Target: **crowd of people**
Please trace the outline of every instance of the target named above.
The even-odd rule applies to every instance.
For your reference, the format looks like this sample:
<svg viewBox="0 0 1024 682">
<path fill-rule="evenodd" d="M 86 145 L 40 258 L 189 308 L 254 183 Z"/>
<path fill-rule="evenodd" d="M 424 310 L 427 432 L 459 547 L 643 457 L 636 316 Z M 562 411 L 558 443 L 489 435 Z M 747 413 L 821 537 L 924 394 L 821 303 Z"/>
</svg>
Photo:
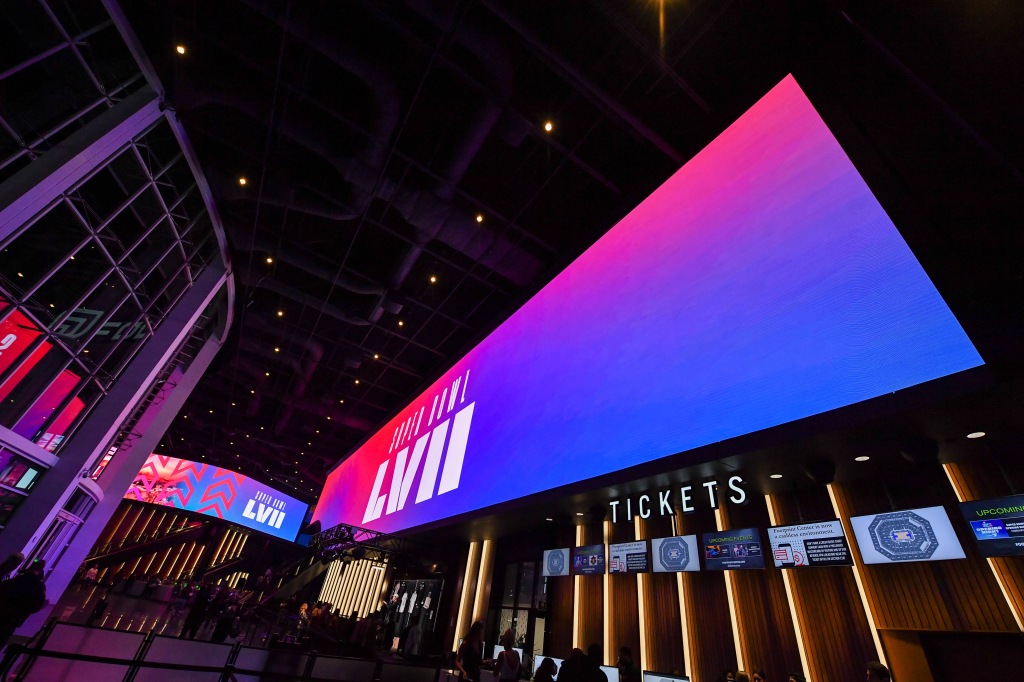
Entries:
<svg viewBox="0 0 1024 682">
<path fill-rule="evenodd" d="M 473 624 L 460 645 L 455 660 L 455 666 L 460 678 L 475 682 L 490 679 L 505 680 L 530 679 L 527 667 L 514 648 L 515 640 L 511 629 L 507 629 L 499 638 L 499 645 L 503 647 L 495 659 L 485 659 L 483 649 L 484 627 L 482 622 L 478 621 Z M 552 682 L 557 678 L 558 682 L 608 682 L 607 674 L 602 669 L 603 653 L 601 645 L 591 644 L 586 652 L 579 648 L 573 649 L 568 658 L 559 666 L 554 659 L 546 657 L 539 660 L 532 678 L 536 682 Z M 620 682 L 641 682 L 642 671 L 635 661 L 630 647 L 621 647 L 618 652 L 616 666 Z M 763 670 L 750 671 L 728 671 L 719 679 L 725 682 L 769 682 Z M 866 665 L 866 682 L 891 682 L 891 677 L 888 669 L 876 660 Z M 786 682 L 809 682 L 801 673 L 792 673 L 786 677 Z M 681 675 L 680 671 L 674 671 L 674 675 Z"/>
</svg>

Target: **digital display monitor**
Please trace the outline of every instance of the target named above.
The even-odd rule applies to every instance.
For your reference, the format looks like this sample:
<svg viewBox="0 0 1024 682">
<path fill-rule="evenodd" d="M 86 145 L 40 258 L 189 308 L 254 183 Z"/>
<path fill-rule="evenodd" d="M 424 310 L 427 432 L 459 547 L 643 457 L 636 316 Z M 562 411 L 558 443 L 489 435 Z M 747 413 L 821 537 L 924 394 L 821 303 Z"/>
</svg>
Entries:
<svg viewBox="0 0 1024 682">
<path fill-rule="evenodd" d="M 944 508 L 939 506 L 854 517 L 850 520 L 864 564 L 895 563 L 917 561 L 930 561 L 965 558 L 965 554 Z"/>
<path fill-rule="evenodd" d="M 644 670 L 643 675 L 642 682 L 690 682 L 690 678 L 687 676 L 674 675 L 649 671 Z"/>
<path fill-rule="evenodd" d="M 306 504 L 255 480 L 233 471 L 202 463 L 151 453 L 123 498 L 182 509 L 211 516 L 287 540 L 293 541 L 297 535 L 307 510 Z"/>
<path fill-rule="evenodd" d="M 646 540 L 626 543 L 610 544 L 608 555 L 608 573 L 643 573 L 651 571 Z"/>
<path fill-rule="evenodd" d="M 607 666 L 603 665 L 599 667 L 606 675 L 609 682 L 619 682 L 620 677 L 618 668 L 613 666 Z"/>
<path fill-rule="evenodd" d="M 692 572 L 700 570 L 700 557 L 702 551 L 698 544 L 696 535 L 688 535 L 651 539 L 651 553 L 654 572 Z"/>
<path fill-rule="evenodd" d="M 707 570 L 765 569 L 765 562 L 758 530 L 754 528 L 708 532 L 702 535 L 703 552 Z"/>
<path fill-rule="evenodd" d="M 960 503 L 961 511 L 971 530 L 981 554 L 988 557 L 1024 555 L 1024 494 L 1008 497 Z"/>
<path fill-rule="evenodd" d="M 547 577 L 566 576 L 570 575 L 570 570 L 571 564 L 569 556 L 570 552 L 569 548 L 552 549 L 544 551 L 542 575 Z"/>
<path fill-rule="evenodd" d="M 573 574 L 578 575 L 603 575 L 605 572 L 605 545 L 589 545 L 585 546 L 576 547 L 573 552 Z"/>
<path fill-rule="evenodd" d="M 772 527 L 767 530 L 774 565 L 778 568 L 815 567 L 822 566 L 846 566 L 853 565 L 853 559 L 840 520 L 832 520 L 813 523 Z"/>
<path fill-rule="evenodd" d="M 504 650 L 504 647 L 501 645 L 494 645 L 492 658 L 496 660 L 498 658 L 498 654 Z M 524 661 L 523 656 L 523 649 L 514 647 L 512 649 L 518 653 L 520 662 Z"/>
<path fill-rule="evenodd" d="M 393 533 L 458 516 L 857 403 L 982 365 L 981 357 L 874 195 L 792 76 L 786 77 L 411 403 L 330 472 L 314 516 L 325 529 L 341 523 Z"/>
</svg>

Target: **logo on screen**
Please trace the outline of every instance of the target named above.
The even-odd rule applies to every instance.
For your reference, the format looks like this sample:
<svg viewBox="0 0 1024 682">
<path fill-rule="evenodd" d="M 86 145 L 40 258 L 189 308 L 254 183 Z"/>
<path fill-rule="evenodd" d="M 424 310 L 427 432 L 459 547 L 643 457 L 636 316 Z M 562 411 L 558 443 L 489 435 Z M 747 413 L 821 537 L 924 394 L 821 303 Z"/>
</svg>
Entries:
<svg viewBox="0 0 1024 682">
<path fill-rule="evenodd" d="M 470 370 L 468 370 L 434 396 L 428 416 L 425 403 L 396 427 L 389 450 L 389 455 L 397 450 L 391 476 L 390 492 L 380 493 L 392 461 L 390 456 L 379 465 L 363 518 L 363 524 L 378 519 L 384 514 L 390 514 L 404 509 L 418 472 L 420 476 L 414 504 L 430 499 L 436 494 L 441 495 L 459 487 L 466 449 L 475 406 L 475 402 L 465 403 Z M 429 429 L 421 436 L 421 427 Z"/>
</svg>

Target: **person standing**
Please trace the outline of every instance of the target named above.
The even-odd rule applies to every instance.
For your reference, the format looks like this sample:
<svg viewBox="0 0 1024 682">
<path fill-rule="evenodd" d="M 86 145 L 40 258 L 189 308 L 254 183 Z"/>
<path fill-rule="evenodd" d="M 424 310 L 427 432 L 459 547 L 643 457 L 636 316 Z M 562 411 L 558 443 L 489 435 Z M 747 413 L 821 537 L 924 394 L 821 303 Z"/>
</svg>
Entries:
<svg viewBox="0 0 1024 682">
<path fill-rule="evenodd" d="M 484 626 L 481 621 L 475 621 L 458 649 L 455 663 L 460 673 L 460 678 L 476 682 L 480 681 L 480 670 L 483 659 L 483 636 Z"/>
<path fill-rule="evenodd" d="M 0 563 L 0 581 L 7 580 L 10 574 L 18 568 L 24 561 L 24 555 L 18 551 L 10 555 Z"/>
<path fill-rule="evenodd" d="M 617 665 L 621 682 L 640 682 L 641 678 L 641 672 L 632 659 L 631 648 L 623 646 L 619 651 L 619 655 Z"/>
<path fill-rule="evenodd" d="M 494 676 L 503 681 L 509 681 L 518 679 L 519 675 L 519 670 L 521 661 L 518 652 L 513 648 L 514 640 L 514 635 L 510 627 L 503 633 L 499 639 L 499 644 L 503 645 L 503 650 L 498 655 L 494 672 Z"/>
<path fill-rule="evenodd" d="M 534 682 L 553 682 L 558 673 L 558 668 L 553 659 L 546 656 L 537 668 L 534 678 Z"/>
<path fill-rule="evenodd" d="M 0 584 L 0 647 L 4 646 L 11 637 L 30 615 L 42 609 L 47 604 L 45 584 L 43 580 L 45 561 L 37 559 L 15 576 Z"/>
</svg>

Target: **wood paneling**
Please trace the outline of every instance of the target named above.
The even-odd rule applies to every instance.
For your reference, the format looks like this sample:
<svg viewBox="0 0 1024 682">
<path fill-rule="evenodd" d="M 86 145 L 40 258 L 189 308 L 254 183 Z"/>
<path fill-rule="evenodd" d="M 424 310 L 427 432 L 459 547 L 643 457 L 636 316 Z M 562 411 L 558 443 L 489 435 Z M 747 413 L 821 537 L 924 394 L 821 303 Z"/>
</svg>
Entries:
<svg viewBox="0 0 1024 682">
<path fill-rule="evenodd" d="M 790 673 L 801 668 L 798 644 L 781 572 L 771 567 L 764 570 L 740 570 L 728 572 L 733 582 L 738 624 L 743 658 L 748 671 L 763 670 L 769 679 L 786 679 Z M 767 508 L 762 498 L 754 498 L 747 505 L 722 507 L 728 528 L 765 528 L 770 525 Z"/>
<path fill-rule="evenodd" d="M 967 558 L 963 560 L 891 564 L 863 565 L 856 543 L 852 542 L 855 559 L 861 566 L 865 592 L 878 629 L 914 630 L 1018 631 L 1015 620 L 994 576 L 978 553 L 973 540 L 967 534 L 966 524 L 958 521 L 959 512 L 955 495 L 940 465 L 935 463 L 920 466 L 898 486 L 891 486 L 886 490 L 875 481 L 862 481 L 854 484 L 834 485 L 833 492 L 849 537 L 854 538 L 848 517 L 908 508 L 943 505 L 950 516 Z"/>
<path fill-rule="evenodd" d="M 860 682 L 864 677 L 864 663 L 877 658 L 869 624 L 863 608 L 852 569 L 847 567 L 824 567 L 788 570 L 793 597 L 793 606 L 799 622 L 807 668 L 804 672 L 808 679 L 838 682 Z M 826 520 L 836 518 L 826 488 L 819 487 L 808 491 L 773 496 L 778 525 L 784 525 Z"/>
<path fill-rule="evenodd" d="M 1015 493 L 1003 470 L 990 457 L 945 465 L 945 469 L 952 485 L 959 498 L 965 501 L 972 501 L 1007 496 Z M 1014 614 L 1018 629 L 1024 630 L 1024 557 L 994 557 L 986 560 L 1002 590 L 1004 597 Z"/>
<path fill-rule="evenodd" d="M 546 594 L 547 608 L 545 626 L 545 638 L 543 651 L 559 657 L 566 658 L 573 647 L 574 587 L 574 577 L 548 577 L 546 581 Z M 559 532 L 552 545 L 543 547 L 547 549 L 573 546 L 575 542 L 574 532 L 566 530 Z"/>
<path fill-rule="evenodd" d="M 697 572 L 688 572 L 681 574 L 684 598 L 687 614 L 687 633 L 691 660 L 686 662 L 687 672 L 694 682 L 713 682 L 724 678 L 724 671 L 737 669 L 737 661 L 724 573 L 703 571 Z M 697 534 L 700 543 L 700 533 L 716 529 L 713 512 L 702 507 L 689 514 L 677 513 L 678 535 Z"/>
<path fill-rule="evenodd" d="M 609 581 L 609 641 L 605 648 L 605 664 L 612 664 L 616 661 L 618 649 L 623 646 L 629 647 L 635 661 L 640 661 L 640 637 L 638 591 L 638 580 L 636 574 L 616 574 L 607 576 Z M 609 524 L 609 543 L 629 542 L 635 540 L 634 525 L 629 523 Z"/>
<path fill-rule="evenodd" d="M 649 573 L 644 576 L 641 596 L 644 604 L 646 645 L 647 649 L 646 669 L 669 673 L 675 672 L 682 673 L 686 664 L 682 639 L 682 628 L 678 603 L 679 595 L 676 575 L 667 573 Z M 671 536 L 673 531 L 670 517 L 652 517 L 641 524 L 641 539 Z M 640 652 L 634 648 L 633 655 L 635 661 L 641 662 Z"/>
<path fill-rule="evenodd" d="M 578 621 L 578 637 L 574 646 L 586 650 L 590 644 L 601 644 L 604 640 L 604 577 L 600 575 L 589 575 L 587 576 L 575 576 L 571 579 L 579 582 L 578 601 L 576 605 Z M 603 544 L 604 540 L 602 526 L 598 523 L 582 526 L 581 545 Z"/>
</svg>

